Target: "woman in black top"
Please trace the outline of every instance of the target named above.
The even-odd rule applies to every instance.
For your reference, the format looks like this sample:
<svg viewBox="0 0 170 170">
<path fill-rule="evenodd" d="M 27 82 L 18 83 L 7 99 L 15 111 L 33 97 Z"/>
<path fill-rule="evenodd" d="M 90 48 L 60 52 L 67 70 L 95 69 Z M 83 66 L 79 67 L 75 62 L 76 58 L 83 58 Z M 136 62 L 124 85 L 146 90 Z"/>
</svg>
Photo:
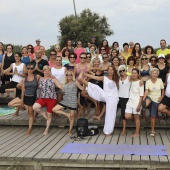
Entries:
<svg viewBox="0 0 170 170">
<path fill-rule="evenodd" d="M 1 71 L 2 75 L 2 85 L 6 84 L 4 83 L 8 83 L 10 82 L 10 78 L 13 76 L 9 75 L 5 75 L 4 73 L 4 69 L 5 70 L 10 67 L 11 64 L 15 62 L 15 60 L 13 50 L 13 45 L 9 44 L 6 46 L 6 50 L 7 52 L 8 53 L 4 54 L 2 62 L 2 67 Z"/>
<path fill-rule="evenodd" d="M 69 63 L 64 65 L 65 68 L 66 66 L 67 70 L 74 70 L 74 67 L 76 63 L 75 62 L 77 58 L 77 54 L 75 53 L 70 53 L 68 59 L 69 59 Z"/>
<path fill-rule="evenodd" d="M 159 69 L 159 73 L 160 72 L 158 77 L 161 78 L 165 86 L 166 75 L 169 71 L 169 66 L 165 64 L 165 56 L 162 54 L 161 53 L 158 57 L 158 61 L 157 66 L 154 66 Z"/>
</svg>

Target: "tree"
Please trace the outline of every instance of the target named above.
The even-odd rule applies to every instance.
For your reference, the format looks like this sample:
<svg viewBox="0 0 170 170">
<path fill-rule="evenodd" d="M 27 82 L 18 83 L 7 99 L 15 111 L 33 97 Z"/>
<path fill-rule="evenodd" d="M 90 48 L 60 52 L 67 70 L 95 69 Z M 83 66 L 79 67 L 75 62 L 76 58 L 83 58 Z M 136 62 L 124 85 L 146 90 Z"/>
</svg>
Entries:
<svg viewBox="0 0 170 170">
<path fill-rule="evenodd" d="M 96 36 L 98 42 L 100 42 L 107 36 L 109 36 L 113 34 L 113 31 L 109 28 L 110 26 L 107 21 L 107 18 L 104 16 L 100 17 L 99 14 L 95 13 L 92 13 L 89 9 L 85 9 L 78 15 L 77 16 L 77 20 L 74 15 L 67 16 L 63 18 L 59 21 L 59 27 L 61 34 L 62 35 L 58 37 L 61 47 L 63 47 L 65 46 L 68 39 L 71 39 L 73 42 L 74 43 L 78 41 L 79 40 L 81 40 L 84 46 L 86 46 L 92 36 Z"/>
</svg>

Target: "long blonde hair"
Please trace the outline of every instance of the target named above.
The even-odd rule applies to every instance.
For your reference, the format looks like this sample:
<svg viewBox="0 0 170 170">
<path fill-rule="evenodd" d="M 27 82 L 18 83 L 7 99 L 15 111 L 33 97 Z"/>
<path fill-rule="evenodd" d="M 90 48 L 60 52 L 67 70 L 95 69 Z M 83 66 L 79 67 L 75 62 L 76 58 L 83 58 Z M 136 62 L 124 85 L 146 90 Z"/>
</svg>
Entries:
<svg viewBox="0 0 170 170">
<path fill-rule="evenodd" d="M 75 76 L 72 70 L 67 70 L 65 74 L 65 79 L 64 84 L 67 84 L 68 83 L 66 74 L 71 73 L 72 75 L 73 81 L 75 81 Z"/>
</svg>

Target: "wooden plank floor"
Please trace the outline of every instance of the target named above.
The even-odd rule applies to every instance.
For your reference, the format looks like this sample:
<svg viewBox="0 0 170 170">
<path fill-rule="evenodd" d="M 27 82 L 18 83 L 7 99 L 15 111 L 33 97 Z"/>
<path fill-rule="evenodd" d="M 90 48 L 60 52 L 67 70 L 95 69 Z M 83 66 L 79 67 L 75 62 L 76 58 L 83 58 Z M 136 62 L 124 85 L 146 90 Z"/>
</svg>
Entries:
<svg viewBox="0 0 170 170">
<path fill-rule="evenodd" d="M 0 119 L 0 125 L 28 125 L 28 113 L 25 111 L 27 110 L 21 110 L 18 117 L 13 117 L 13 114 L 12 114 L 5 116 L 1 116 Z M 64 126 L 68 127 L 69 126 L 69 122 L 67 118 L 65 116 L 61 115 L 60 114 L 56 120 L 54 116 L 52 120 L 51 126 L 64 127 Z M 160 118 L 158 119 L 156 119 L 156 128 L 170 128 L 170 118 L 162 119 L 162 118 L 161 114 L 159 114 Z M 101 121 L 95 120 L 93 119 L 94 109 L 91 109 L 90 114 L 90 116 L 85 115 L 84 117 L 88 119 L 90 125 L 96 125 L 102 127 L 103 127 L 104 123 L 104 116 Z M 35 119 L 34 126 L 45 126 L 46 124 L 46 122 L 44 118 L 40 115 L 37 115 L 39 116 Z M 117 127 L 121 128 L 122 126 L 122 121 L 120 117 L 121 113 L 119 108 L 117 114 L 116 118 L 115 127 Z M 141 128 L 150 128 L 150 124 L 149 113 L 147 109 L 147 118 L 146 122 L 141 120 Z M 135 123 L 134 122 L 130 120 L 131 121 L 127 121 L 127 127 L 135 127 Z M 75 119 L 75 124 L 73 125 L 76 125 L 76 121 Z M 85 113 L 86 115 L 86 112 Z"/>
<path fill-rule="evenodd" d="M 170 169 L 170 132 L 167 130 L 156 130 L 156 135 L 154 139 L 149 136 L 150 131 L 146 130 L 142 130 L 140 137 L 132 138 L 129 136 L 133 133 L 133 129 L 128 129 L 127 134 L 123 136 L 120 136 L 121 130 L 115 129 L 113 134 L 109 137 L 105 137 L 101 128 L 99 134 L 90 138 L 92 139 L 87 138 L 83 140 L 78 141 L 74 139 L 70 139 L 67 133 L 68 128 L 51 127 L 48 136 L 43 136 L 44 127 L 34 127 L 32 132 L 30 136 L 25 135 L 27 128 L 22 126 L 0 126 L 0 169 L 2 170 L 4 166 L 7 168 L 11 167 L 12 170 L 15 168 L 26 169 L 50 170 L 50 168 L 53 169 L 52 167 L 62 167 L 66 169 L 82 167 L 88 169 L 103 168 L 110 169 L 114 168 L 121 169 L 119 168 L 130 169 Z M 168 151 L 169 156 L 147 156 L 125 155 L 113 155 L 81 154 L 63 154 L 58 151 L 69 142 L 76 143 L 106 144 L 144 144 L 161 145 L 165 145 Z M 76 135 L 76 132 L 74 128 L 74 135 Z"/>
</svg>

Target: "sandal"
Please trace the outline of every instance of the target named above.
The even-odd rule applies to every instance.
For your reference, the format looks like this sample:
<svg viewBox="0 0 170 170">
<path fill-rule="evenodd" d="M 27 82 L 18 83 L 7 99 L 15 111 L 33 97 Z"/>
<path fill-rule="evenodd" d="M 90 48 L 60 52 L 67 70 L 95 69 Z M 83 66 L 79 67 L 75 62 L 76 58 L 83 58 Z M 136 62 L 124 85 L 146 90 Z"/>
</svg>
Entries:
<svg viewBox="0 0 170 170">
<path fill-rule="evenodd" d="M 155 132 L 151 131 L 150 136 L 151 137 L 155 137 Z"/>
</svg>

